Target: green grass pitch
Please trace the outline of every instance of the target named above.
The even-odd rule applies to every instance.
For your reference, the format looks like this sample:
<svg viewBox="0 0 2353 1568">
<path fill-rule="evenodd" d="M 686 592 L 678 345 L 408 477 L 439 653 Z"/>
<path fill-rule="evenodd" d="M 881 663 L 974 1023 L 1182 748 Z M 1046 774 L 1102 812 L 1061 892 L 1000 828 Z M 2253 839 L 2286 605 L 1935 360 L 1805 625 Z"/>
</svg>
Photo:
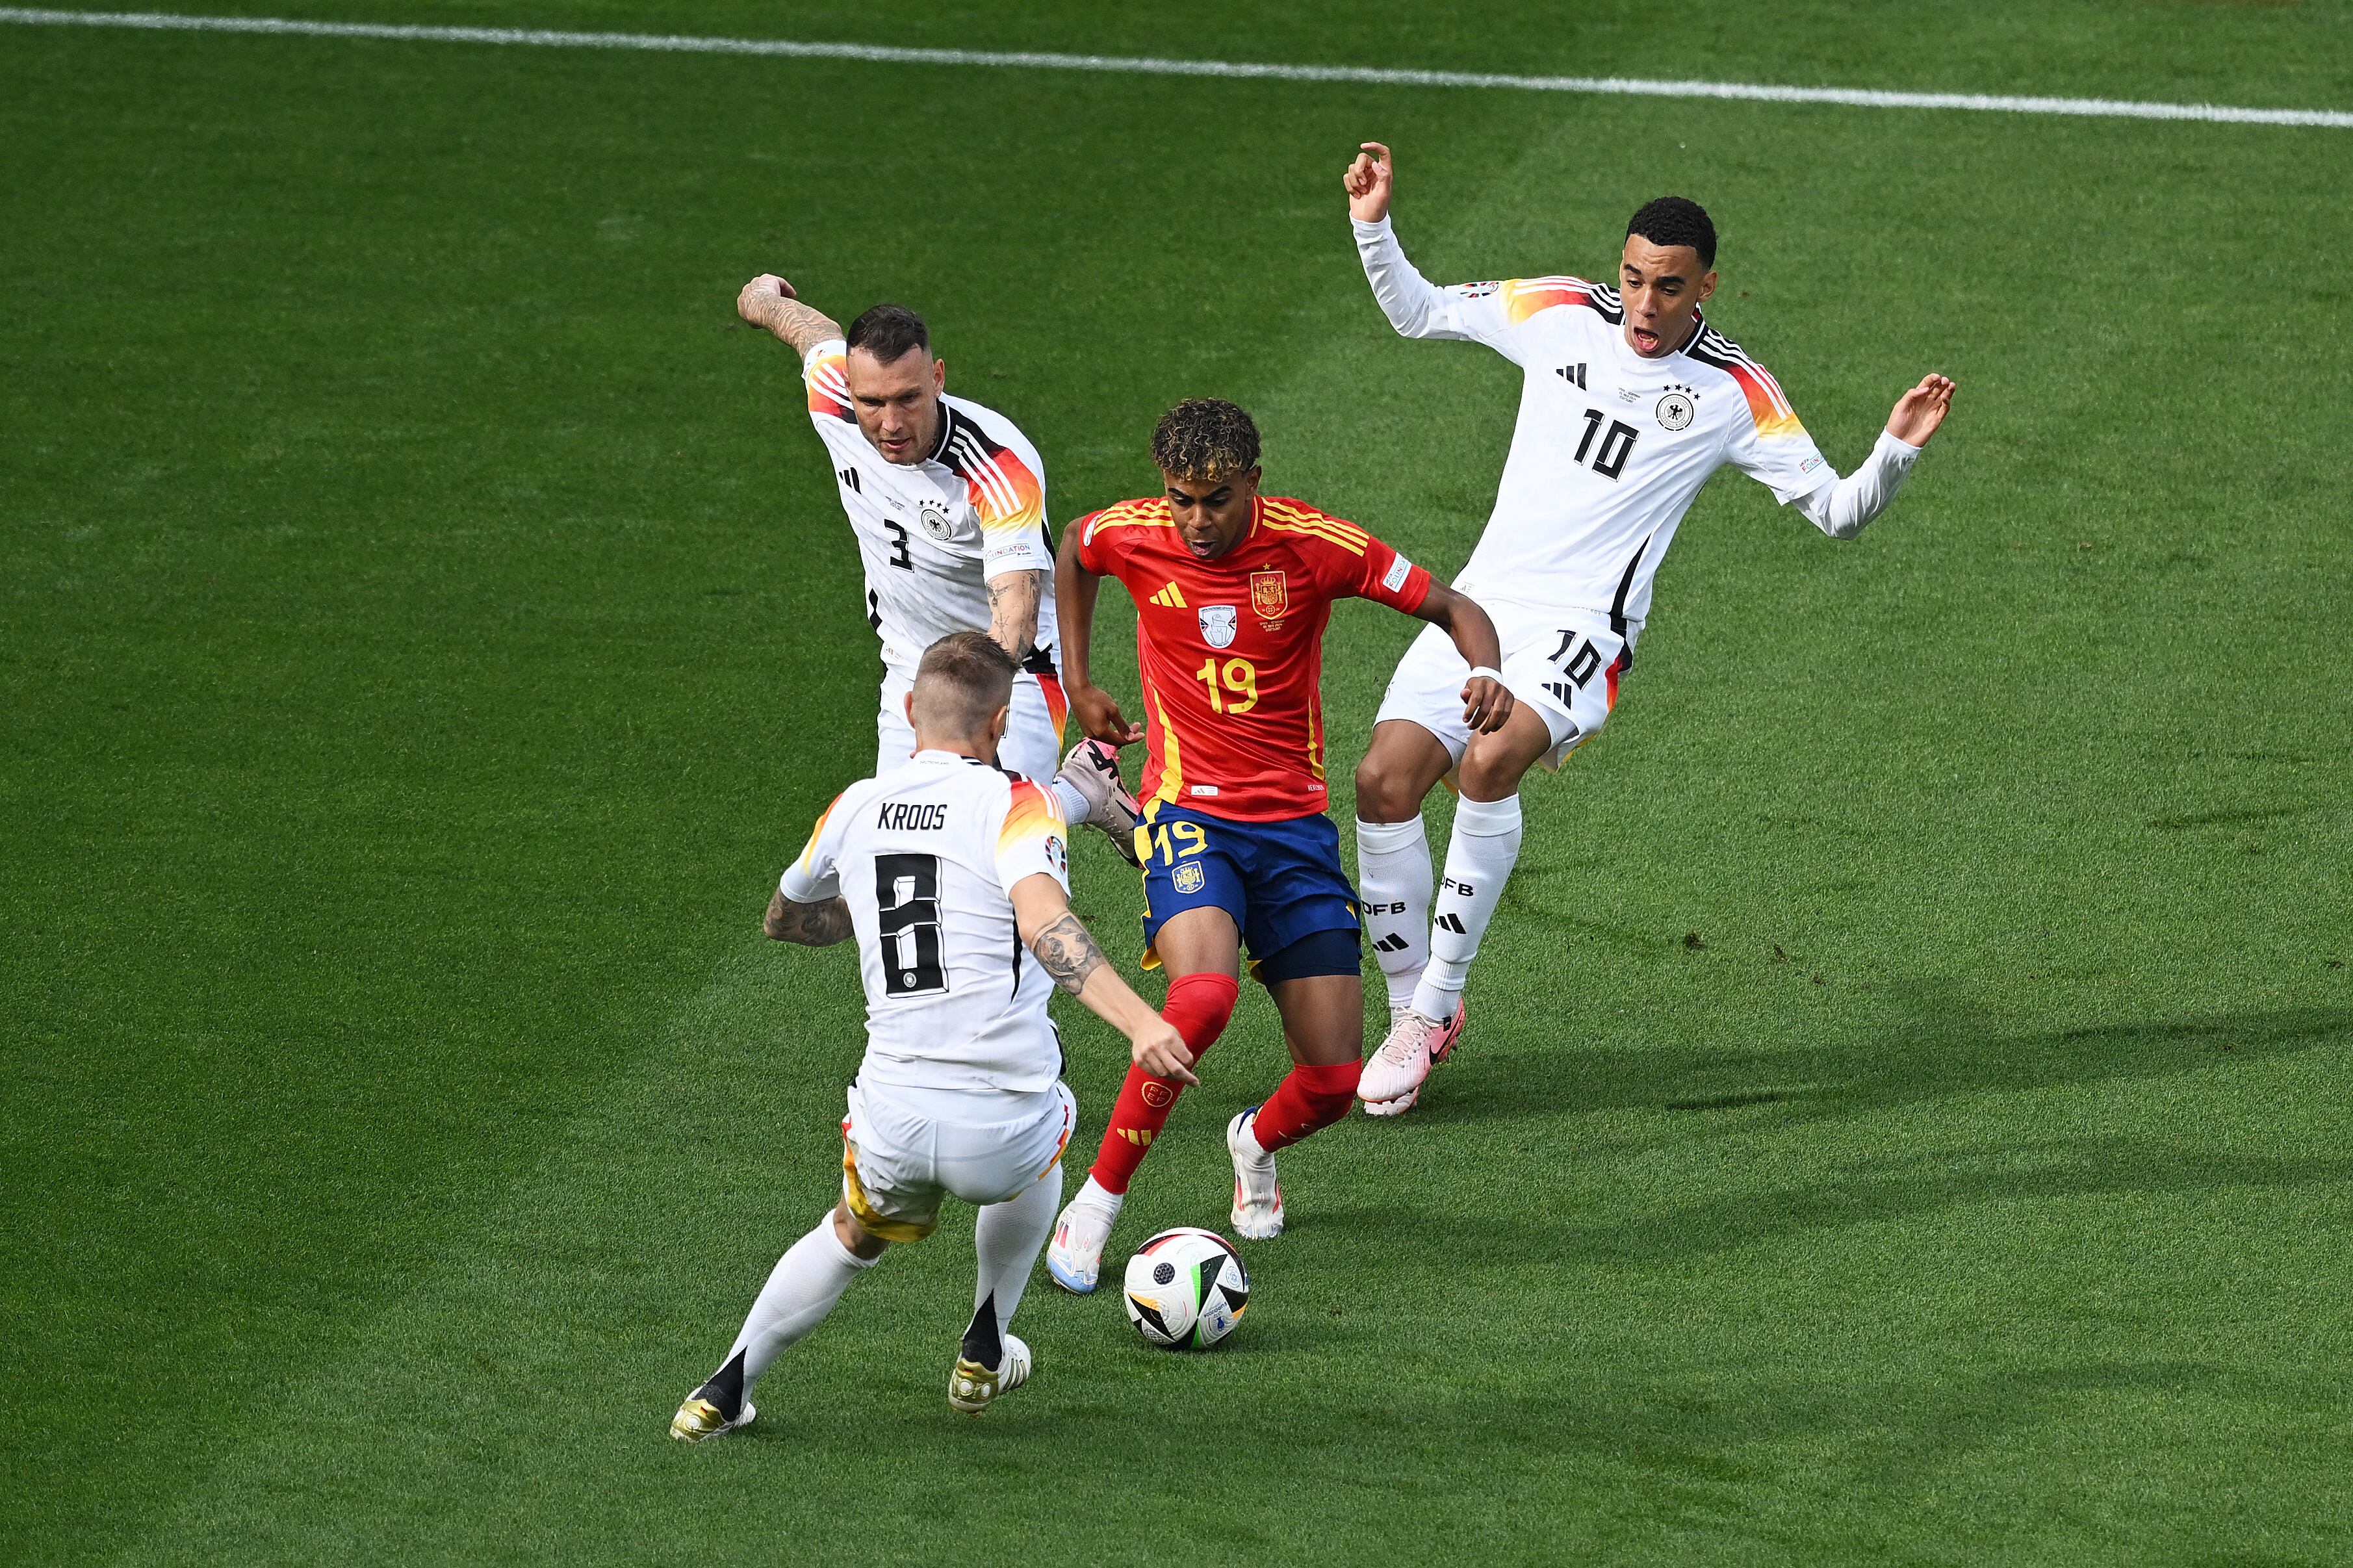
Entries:
<svg viewBox="0 0 2353 1568">
<path fill-rule="evenodd" d="M 5 26 L 0 71 L 0 1562 L 32 1564 L 385 1562 L 2040 1563 L 2319 1564 L 2353 1559 L 2352 612 L 2349 132 Z M 1395 340 L 1356 268 L 1337 174 L 1362 138 L 1398 146 L 1400 233 L 1434 278 L 1604 269 L 1638 201 L 1672 189 L 1706 201 L 1725 236 L 1716 321 L 1777 373 L 1834 462 L 1854 464 L 1899 388 L 1932 368 L 1958 378 L 1958 410 L 1889 518 L 1841 547 L 1733 474 L 1694 509 L 1610 729 L 1529 798 L 1527 850 L 1473 982 L 1473 1031 L 1422 1110 L 1396 1126 L 1353 1120 L 1284 1159 L 1293 1234 L 1246 1248 L 1258 1294 L 1236 1341 L 1198 1359 L 1143 1349 L 1112 1298 L 1029 1297 L 1037 1383 L 975 1423 L 940 1397 L 969 1286 L 969 1214 L 881 1268 L 764 1384 L 753 1434 L 695 1450 L 663 1436 L 777 1252 L 829 1203 L 860 1014 L 849 957 L 764 943 L 756 915 L 817 809 L 870 757 L 876 666 L 849 542 L 785 352 L 733 321 L 738 284 L 776 268 L 838 316 L 893 298 L 928 313 L 955 386 L 1008 411 L 1044 448 L 1055 522 L 1149 488 L 1149 422 L 1179 395 L 1235 397 L 1268 431 L 1270 485 L 1358 520 L 1447 570 L 1468 553 L 1504 458 L 1516 373 L 1484 350 Z M 1407 5 L 1009 7 L 287 0 L 310 16 L 2328 107 L 2353 106 L 2353 15 L 2344 4 Z M 1223 1217 L 1222 1121 L 1277 1074 L 1271 1008 L 1252 995 L 1147 1168 L 1120 1237 Z M 1336 618 L 1326 679 L 1336 778 L 1345 778 L 1409 624 L 1357 605 Z M 1091 1149 L 1124 1059 L 1107 1030 L 1061 1010 Z M 1125 952 L 1137 897 L 1098 840 L 1078 845 L 1080 909 Z"/>
</svg>

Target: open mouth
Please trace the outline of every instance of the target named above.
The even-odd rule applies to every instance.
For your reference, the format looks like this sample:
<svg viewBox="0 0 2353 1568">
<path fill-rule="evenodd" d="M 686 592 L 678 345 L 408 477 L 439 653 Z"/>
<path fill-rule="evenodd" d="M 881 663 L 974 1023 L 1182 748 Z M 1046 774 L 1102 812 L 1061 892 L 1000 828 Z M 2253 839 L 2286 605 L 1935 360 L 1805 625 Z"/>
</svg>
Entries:
<svg viewBox="0 0 2353 1568">
<path fill-rule="evenodd" d="M 1658 333 L 1646 328 L 1629 326 L 1629 335 L 1635 347 L 1645 354 L 1655 353 L 1662 341 Z"/>
</svg>

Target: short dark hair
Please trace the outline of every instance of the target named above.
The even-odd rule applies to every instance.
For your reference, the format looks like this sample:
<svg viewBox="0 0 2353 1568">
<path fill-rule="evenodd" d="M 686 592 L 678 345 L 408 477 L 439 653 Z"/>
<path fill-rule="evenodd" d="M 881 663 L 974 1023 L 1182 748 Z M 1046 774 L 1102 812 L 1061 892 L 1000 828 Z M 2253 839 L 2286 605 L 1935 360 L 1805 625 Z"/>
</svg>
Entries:
<svg viewBox="0 0 2353 1568">
<path fill-rule="evenodd" d="M 879 363 L 892 363 L 914 349 L 929 353 L 930 343 L 927 329 L 922 318 L 911 310 L 899 305 L 885 303 L 871 307 L 854 321 L 847 332 L 847 349 L 867 351 Z"/>
<path fill-rule="evenodd" d="M 1697 203 L 1681 196 L 1662 196 L 1646 203 L 1631 216 L 1627 230 L 1628 237 L 1640 237 L 1661 247 L 1688 247 L 1697 251 L 1703 268 L 1712 268 L 1716 253 L 1717 233 L 1706 211 Z"/>
<path fill-rule="evenodd" d="M 923 654 L 913 682 L 915 709 L 923 728 L 943 730 L 959 738 L 976 739 L 995 712 L 1009 705 L 1017 667 L 1012 656 L 987 633 L 967 630 L 950 634 L 931 644 Z"/>
<path fill-rule="evenodd" d="M 1191 482 L 1210 483 L 1236 477 L 1258 465 L 1261 450 L 1260 434 L 1250 416 L 1235 404 L 1219 399 L 1189 399 L 1179 403 L 1160 419 L 1152 437 L 1152 454 L 1156 464 L 1165 473 Z"/>
</svg>

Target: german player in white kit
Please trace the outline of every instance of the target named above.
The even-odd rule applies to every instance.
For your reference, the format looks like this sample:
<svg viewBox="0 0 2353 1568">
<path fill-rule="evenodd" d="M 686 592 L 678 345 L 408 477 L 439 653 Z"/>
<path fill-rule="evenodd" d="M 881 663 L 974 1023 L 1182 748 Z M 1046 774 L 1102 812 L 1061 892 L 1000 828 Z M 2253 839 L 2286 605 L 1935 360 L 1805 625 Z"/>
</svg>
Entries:
<svg viewBox="0 0 2353 1568">
<path fill-rule="evenodd" d="M 841 1202 L 777 1262 L 721 1367 L 683 1401 L 670 1424 L 673 1437 L 697 1442 L 751 1423 L 753 1385 L 780 1352 L 809 1332 L 890 1244 L 918 1242 L 936 1226 L 944 1196 L 979 1205 L 974 1312 L 953 1363 L 947 1397 L 956 1410 L 974 1415 L 1031 1375 L 1031 1352 L 1008 1330 L 1060 1201 L 1060 1161 L 1077 1119 L 1047 1000 L 1058 984 L 1122 1032 L 1151 1070 L 1194 1082 L 1180 1036 L 1120 979 L 1068 906 L 1066 826 L 1058 805 L 1044 787 L 992 765 L 1010 717 L 1016 665 L 986 634 L 963 631 L 939 640 L 923 654 L 902 709 L 915 739 L 913 754 L 896 769 L 846 789 L 824 813 L 801 856 L 784 873 L 765 921 L 769 937 L 819 947 L 856 936 L 868 1011 L 866 1054 L 847 1095 Z"/>
<path fill-rule="evenodd" d="M 809 419 L 828 450 L 840 501 L 861 552 L 868 620 L 881 637 L 884 673 L 878 712 L 876 774 L 892 771 L 915 750 L 902 710 L 917 658 L 935 639 L 959 630 L 986 630 L 1020 666 L 1001 759 L 1006 766 L 1052 789 L 1069 818 L 1102 828 L 1133 865 L 1136 802 L 1120 783 L 1113 749 L 1083 740 L 1062 764 L 1060 744 L 1069 708 L 1057 673 L 1053 547 L 1047 522 L 1044 464 L 1037 449 L 1008 418 L 979 404 L 944 394 L 945 363 L 933 354 L 927 328 L 916 312 L 888 303 L 870 309 L 845 331 L 825 314 L 799 301 L 784 279 L 764 273 L 739 293 L 738 315 L 792 347 L 800 359 Z"/>
<path fill-rule="evenodd" d="M 1533 763 L 1554 767 L 1603 725 L 1634 656 L 1659 564 L 1702 484 L 1725 464 L 1746 471 L 1833 539 L 1851 539 L 1886 508 L 1949 408 L 1955 384 L 1934 374 L 1903 395 L 1864 466 L 1842 479 L 1822 457 L 1772 375 L 1702 318 L 1699 307 L 1716 289 L 1715 226 L 1697 204 L 1674 196 L 1649 203 L 1630 221 L 1615 286 L 1564 276 L 1433 287 L 1405 257 L 1388 218 L 1394 177 L 1389 149 L 1369 142 L 1344 176 L 1361 259 L 1377 300 L 1399 335 L 1483 342 L 1525 370 L 1520 412 L 1493 513 L 1455 587 L 1487 608 L 1502 637 L 1504 682 L 1519 702 L 1502 731 L 1473 737 L 1462 723 L 1458 694 L 1467 670 L 1450 643 L 1425 631 L 1398 665 L 1356 777 L 1358 860 L 1366 923 L 1388 983 L 1393 1027 L 1363 1072 L 1359 1091 L 1369 1114 L 1398 1115 L 1415 1103 L 1430 1068 L 1451 1051 L 1461 1031 L 1466 976 L 1517 857 L 1523 831 L 1518 784 Z M 1451 773 L 1460 796 L 1442 879 L 1434 879 L 1419 805 Z"/>
</svg>

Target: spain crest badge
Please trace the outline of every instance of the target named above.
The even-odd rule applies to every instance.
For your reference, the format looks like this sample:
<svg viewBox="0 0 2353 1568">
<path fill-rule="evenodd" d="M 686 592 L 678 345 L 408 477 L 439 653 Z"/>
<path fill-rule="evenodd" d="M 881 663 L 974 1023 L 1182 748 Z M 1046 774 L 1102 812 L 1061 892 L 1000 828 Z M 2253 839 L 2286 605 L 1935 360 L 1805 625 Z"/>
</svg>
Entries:
<svg viewBox="0 0 2353 1568">
<path fill-rule="evenodd" d="M 1288 609 L 1287 588 L 1284 573 L 1281 570 L 1255 571 L 1249 575 L 1252 610 L 1262 619 L 1271 620 L 1282 616 Z"/>
</svg>

